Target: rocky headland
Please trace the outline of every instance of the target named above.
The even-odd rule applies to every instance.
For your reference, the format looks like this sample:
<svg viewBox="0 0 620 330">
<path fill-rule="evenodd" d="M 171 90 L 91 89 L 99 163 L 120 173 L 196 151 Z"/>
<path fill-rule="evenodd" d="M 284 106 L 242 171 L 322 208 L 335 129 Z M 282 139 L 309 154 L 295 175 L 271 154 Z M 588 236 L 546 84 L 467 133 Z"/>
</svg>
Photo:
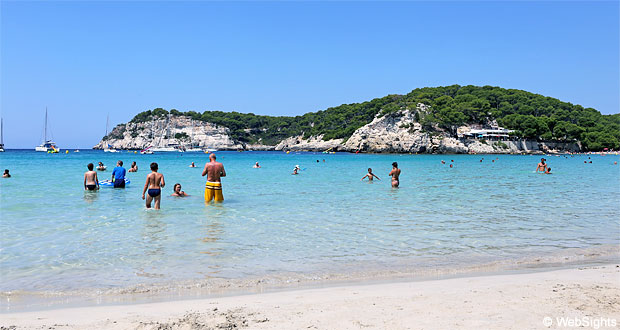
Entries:
<svg viewBox="0 0 620 330">
<path fill-rule="evenodd" d="M 323 135 L 305 137 L 301 135 L 287 137 L 274 144 L 266 144 L 259 140 L 253 143 L 242 142 L 235 139 L 227 127 L 199 120 L 195 120 L 188 116 L 171 114 L 142 122 L 131 122 L 117 126 L 93 148 L 102 149 L 108 146 L 117 149 L 144 149 L 149 147 L 175 145 L 222 150 L 305 151 L 332 151 L 382 153 L 504 153 L 578 152 L 582 149 L 578 142 L 543 142 L 532 140 L 512 140 L 500 141 L 458 138 L 437 126 L 426 128 L 419 122 L 420 114 L 428 113 L 429 109 L 423 104 L 418 104 L 414 110 L 406 109 L 384 114 L 378 113 L 371 122 L 359 128 L 347 139 L 342 138 L 325 140 Z M 470 129 L 468 124 L 458 128 L 462 130 Z"/>
</svg>

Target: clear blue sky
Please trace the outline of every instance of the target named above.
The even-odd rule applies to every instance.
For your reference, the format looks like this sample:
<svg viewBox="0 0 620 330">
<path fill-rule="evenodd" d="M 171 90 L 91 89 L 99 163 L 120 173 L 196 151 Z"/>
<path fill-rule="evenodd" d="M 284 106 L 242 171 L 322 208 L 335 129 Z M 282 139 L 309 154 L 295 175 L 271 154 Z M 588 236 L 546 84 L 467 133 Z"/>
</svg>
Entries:
<svg viewBox="0 0 620 330">
<path fill-rule="evenodd" d="M 527 90 L 596 109 L 605 114 L 619 113 L 619 2 L 539 2 L 249 2 L 43 2 L 1 1 L 1 109 L 5 124 L 4 140 L 8 148 L 32 148 L 41 142 L 45 107 L 49 107 L 51 132 L 61 148 L 92 147 L 105 133 L 106 114 L 110 115 L 110 126 L 130 120 L 138 112 L 158 107 L 200 111 L 209 110 L 237 111 L 273 115 L 294 115 L 397 93 L 403 94 L 419 87 L 458 84 L 490 85 Z"/>
</svg>

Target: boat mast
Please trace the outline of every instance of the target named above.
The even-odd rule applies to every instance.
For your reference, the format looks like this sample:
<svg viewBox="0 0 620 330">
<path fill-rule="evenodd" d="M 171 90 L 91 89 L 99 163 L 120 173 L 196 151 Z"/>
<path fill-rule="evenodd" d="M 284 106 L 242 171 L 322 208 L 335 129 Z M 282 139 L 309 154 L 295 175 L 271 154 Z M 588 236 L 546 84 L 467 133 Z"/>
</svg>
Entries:
<svg viewBox="0 0 620 330">
<path fill-rule="evenodd" d="M 48 115 L 48 111 L 46 106 L 45 120 L 44 137 L 44 143 L 48 142 L 47 141 L 47 127 Z"/>
<path fill-rule="evenodd" d="M 107 115 L 106 126 L 106 131 L 105 136 L 109 135 L 108 134 L 109 120 L 109 114 Z"/>
<path fill-rule="evenodd" d="M 3 118 L 0 118 L 0 146 L 3 146 Z"/>
</svg>

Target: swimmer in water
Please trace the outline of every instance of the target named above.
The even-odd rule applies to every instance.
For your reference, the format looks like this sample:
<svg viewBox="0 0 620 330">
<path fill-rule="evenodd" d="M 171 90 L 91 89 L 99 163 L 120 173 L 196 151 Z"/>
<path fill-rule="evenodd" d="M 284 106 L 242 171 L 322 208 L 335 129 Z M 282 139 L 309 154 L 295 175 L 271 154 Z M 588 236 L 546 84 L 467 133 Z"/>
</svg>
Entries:
<svg viewBox="0 0 620 330">
<path fill-rule="evenodd" d="M 100 171 L 104 171 L 106 170 L 106 166 L 103 166 L 105 165 L 101 162 L 99 162 L 98 165 L 97 170 Z"/>
<path fill-rule="evenodd" d="M 547 167 L 545 172 L 543 173 L 546 174 L 552 174 L 551 171 L 551 167 Z"/>
<path fill-rule="evenodd" d="M 87 166 L 88 170 L 84 175 L 84 189 L 87 190 L 99 190 L 99 184 L 97 174 L 98 173 L 93 170 L 94 169 L 94 165 L 90 162 Z"/>
<path fill-rule="evenodd" d="M 9 172 L 9 169 L 5 169 L 2 177 L 5 178 L 10 178 L 11 176 Z"/>
<path fill-rule="evenodd" d="M 299 166 L 300 165 L 296 165 L 293 171 L 292 175 L 297 175 L 300 169 Z"/>
<path fill-rule="evenodd" d="M 151 202 L 155 199 L 154 208 L 156 209 L 160 209 L 161 193 L 161 189 L 165 186 L 165 182 L 163 174 L 157 172 L 158 170 L 158 164 L 154 162 L 150 165 L 152 172 L 146 176 L 146 182 L 143 191 L 142 199 L 145 200 L 145 194 L 148 188 L 148 196 L 146 199 L 146 208 L 151 208 Z"/>
<path fill-rule="evenodd" d="M 257 161 L 253 167 L 254 168 L 261 168 L 261 167 Z"/>
<path fill-rule="evenodd" d="M 392 178 L 392 182 L 391 183 L 393 188 L 398 188 L 399 186 L 399 177 L 401 173 L 401 171 L 398 167 L 397 161 L 392 163 L 393 168 L 389 174 Z"/>
<path fill-rule="evenodd" d="M 538 164 L 536 170 L 537 174 L 538 172 L 545 173 L 547 165 L 546 163 L 546 159 L 545 158 L 541 158 L 541 160 Z"/>
<path fill-rule="evenodd" d="M 182 188 L 180 183 L 176 183 L 173 187 L 173 194 L 170 196 L 179 197 L 185 197 L 190 196 L 180 189 L 182 189 Z"/>
<path fill-rule="evenodd" d="M 127 171 L 130 172 L 137 172 L 138 170 L 138 168 L 136 162 L 134 162 L 136 161 L 132 162 L 131 168 Z"/>
<path fill-rule="evenodd" d="M 368 168 L 368 174 L 367 174 L 360 180 L 362 181 L 366 178 L 368 178 L 369 181 L 373 181 L 373 177 L 379 179 L 377 180 L 381 180 L 380 178 L 372 173 L 372 168 Z"/>
<path fill-rule="evenodd" d="M 194 162 L 190 162 L 192 163 L 188 166 L 191 168 L 195 168 L 196 167 Z"/>
</svg>

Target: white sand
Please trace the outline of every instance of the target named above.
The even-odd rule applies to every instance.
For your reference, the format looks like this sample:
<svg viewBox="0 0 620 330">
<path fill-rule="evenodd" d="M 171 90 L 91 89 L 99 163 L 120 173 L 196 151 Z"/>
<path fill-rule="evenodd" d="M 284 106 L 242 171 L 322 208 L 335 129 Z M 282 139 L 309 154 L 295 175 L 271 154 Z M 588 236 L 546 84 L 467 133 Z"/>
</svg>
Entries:
<svg viewBox="0 0 620 330">
<path fill-rule="evenodd" d="M 257 294 L 220 298 L 128 305 L 72 308 L 35 312 L 0 314 L 0 326 L 33 329 L 234 329 L 241 326 L 250 329 L 536 329 L 547 328 L 542 324 L 545 316 L 553 317 L 552 328 L 556 328 L 556 317 L 587 318 L 593 322 L 611 318 L 620 326 L 620 268 L 616 264 L 527 274 L 499 275 L 413 282 L 348 286 Z M 601 330 L 609 323 L 599 323 Z"/>
</svg>

